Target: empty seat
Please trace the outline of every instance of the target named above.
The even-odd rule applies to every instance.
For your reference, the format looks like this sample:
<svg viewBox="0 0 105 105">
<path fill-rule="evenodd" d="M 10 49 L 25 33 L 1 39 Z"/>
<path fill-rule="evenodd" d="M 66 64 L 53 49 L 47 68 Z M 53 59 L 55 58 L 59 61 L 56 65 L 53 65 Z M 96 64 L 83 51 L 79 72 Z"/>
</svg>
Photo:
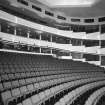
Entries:
<svg viewBox="0 0 105 105">
<path fill-rule="evenodd" d="M 19 80 L 20 87 L 21 86 L 26 84 L 26 83 L 24 79 L 23 79 Z"/>
<path fill-rule="evenodd" d="M 37 82 L 36 78 L 32 77 L 34 78 L 31 78 L 32 83 L 33 83 Z"/>
<path fill-rule="evenodd" d="M 31 77 L 31 76 L 30 72 L 26 72 L 26 76 L 27 78 Z"/>
<path fill-rule="evenodd" d="M 34 89 L 34 88 L 33 84 L 29 84 L 31 85 L 27 85 L 27 88 L 29 91 L 33 91 Z"/>
<path fill-rule="evenodd" d="M 60 104 L 62 103 L 58 102 L 53 105 L 62 105 Z"/>
<path fill-rule="evenodd" d="M 4 89 L 2 83 L 0 83 L 0 91 L 3 91 Z"/>
<path fill-rule="evenodd" d="M 60 105 L 65 105 L 65 99 L 63 98 L 61 98 L 59 102 L 62 104 Z"/>
<path fill-rule="evenodd" d="M 36 89 L 40 89 L 40 87 L 39 83 L 34 83 L 34 88 Z"/>
<path fill-rule="evenodd" d="M 19 84 L 18 80 L 14 80 L 16 81 L 12 81 L 11 84 L 12 84 L 12 88 L 20 86 L 19 85 Z"/>
<path fill-rule="evenodd" d="M 16 73 L 14 74 L 15 78 L 19 79 L 20 77 L 21 79 L 20 73 Z"/>
<path fill-rule="evenodd" d="M 40 98 L 38 94 L 35 95 L 31 97 L 32 103 L 33 105 L 37 104 L 40 100 Z"/>
<path fill-rule="evenodd" d="M 28 84 L 32 83 L 32 79 L 30 78 L 26 78 L 28 79 L 24 79 L 26 80 L 26 84 Z"/>
<path fill-rule="evenodd" d="M 37 81 L 38 82 L 42 81 L 42 78 L 40 77 L 36 77 Z"/>
<path fill-rule="evenodd" d="M 22 86 L 21 88 L 20 86 L 20 90 L 21 94 L 23 94 L 27 93 L 28 90 L 27 90 L 26 86 Z"/>
<path fill-rule="evenodd" d="M 8 74 L 8 78 L 11 80 L 15 79 L 15 78 L 14 74 Z"/>
<path fill-rule="evenodd" d="M 5 75 L 1 75 L 1 80 L 4 81 L 8 80 L 9 79 L 7 74 L 3 74 Z"/>
<path fill-rule="evenodd" d="M 26 78 L 26 74 L 24 73 L 20 73 L 21 77 L 22 78 Z"/>
<path fill-rule="evenodd" d="M 54 87 L 50 89 L 51 93 L 54 94 L 56 90 Z"/>
<path fill-rule="evenodd" d="M 18 103 L 17 105 L 22 105 L 22 103 Z"/>
<path fill-rule="evenodd" d="M 19 88 L 14 88 L 16 89 L 12 89 L 11 93 L 12 91 L 12 96 L 15 96 L 13 97 L 18 96 L 21 94 Z"/>
<path fill-rule="evenodd" d="M 21 103 L 24 105 L 32 105 L 31 99 L 30 98 L 25 100 Z"/>
<path fill-rule="evenodd" d="M 6 92 L 2 92 L 1 95 L 2 99 L 4 103 L 7 103 L 7 100 L 11 98 L 12 96 L 10 91 L 4 91 Z"/>
<path fill-rule="evenodd" d="M 46 87 L 44 80 L 43 82 L 39 82 L 40 88 L 42 88 Z"/>
<path fill-rule="evenodd" d="M 13 86 L 11 86 L 11 82 L 4 82 L 3 85 L 5 90 L 8 89 L 9 89 Z"/>
<path fill-rule="evenodd" d="M 50 89 L 47 89 L 46 91 L 45 89 L 45 93 L 46 97 L 50 95 L 51 93 Z"/>
<path fill-rule="evenodd" d="M 40 99 L 43 100 L 46 96 L 44 92 L 40 92 L 39 95 Z"/>
</svg>

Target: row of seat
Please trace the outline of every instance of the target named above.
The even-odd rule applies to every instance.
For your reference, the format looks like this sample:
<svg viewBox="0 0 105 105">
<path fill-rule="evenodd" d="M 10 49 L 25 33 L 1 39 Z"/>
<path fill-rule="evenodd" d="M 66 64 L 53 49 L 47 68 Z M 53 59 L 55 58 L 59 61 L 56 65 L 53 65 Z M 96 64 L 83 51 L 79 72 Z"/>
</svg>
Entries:
<svg viewBox="0 0 105 105">
<path fill-rule="evenodd" d="M 98 76 L 97 77 L 101 76 L 102 77 L 103 76 L 104 78 L 104 73 L 103 75 L 101 74 L 96 75 L 98 74 L 97 73 L 95 74 L 96 73 L 92 74 L 86 74 L 88 73 L 84 74 L 86 73 L 80 74 L 82 73 L 78 74 L 80 73 L 76 74 L 65 74 L 55 75 L 43 76 L 33 77 L 21 78 L 17 78 L 16 80 L 16 78 L 10 81 L 11 80 L 8 81 L 1 81 L 0 86 L 0 91 L 11 89 L 21 86 L 33 83 L 44 82 L 44 81 L 57 80 L 58 79 L 59 80 L 63 78 L 65 79 L 70 77 L 70 78 L 74 79 L 83 78 L 93 77 Z M 3 77 L 6 79 L 6 76 Z M 0 79 L 2 80 L 2 78 Z"/>
<path fill-rule="evenodd" d="M 17 79 L 17 80 L 13 80 L 13 81 L 6 81 L 6 82 L 1 82 L 0 85 L 2 87 L 0 89 L 2 91 L 2 88 L 3 90 L 7 90 L 11 88 L 14 88 L 14 87 L 19 87 L 19 86 L 27 85 L 27 84 L 31 84 L 31 83 L 39 83 L 39 82 L 50 81 L 50 80 L 53 80 L 54 81 L 54 80 L 61 80 L 62 78 L 65 78 L 65 79 L 70 77 L 73 78 L 74 76 L 73 75 L 72 76 L 70 74 L 66 74 L 66 75 L 64 74 L 64 75 L 51 75 L 51 76 L 40 76 L 40 77 L 31 77 L 31 78 L 27 78 L 26 79 L 24 78 L 24 79 Z M 78 76 L 76 78 L 80 78 L 80 76 Z M 65 78 L 65 77 L 67 77 Z"/>
<path fill-rule="evenodd" d="M 32 83 L 25 85 L 27 84 L 19 86 L 16 84 L 12 85 L 16 87 L 13 88 L 12 86 L 11 90 L 7 90 L 1 93 L 2 98 L 3 102 L 4 102 L 11 97 L 12 99 L 12 94 L 14 97 L 13 92 L 16 92 L 18 87 L 18 91 L 19 90 L 21 91 L 17 93 L 18 96 L 20 94 L 18 93 L 25 94 L 28 92 L 29 93 L 30 88 L 29 90 L 31 84 L 32 87 L 34 87 L 33 91 L 41 89 L 43 90 L 43 88 L 49 88 L 51 86 L 63 83 L 70 81 L 73 81 L 78 79 L 82 79 L 86 78 L 84 75 L 84 77 L 78 76 L 74 77 L 76 76 L 72 77 L 74 76 L 70 77 L 68 77 L 56 79 L 52 80 L 39 82 Z M 102 78 L 98 77 L 94 79 L 96 80 L 97 79 L 103 79 L 105 77 L 103 75 L 103 78 L 101 77 Z M 5 85 L 6 88 L 10 88 L 10 85 L 8 84 Z M 89 76 L 87 76 L 87 78 L 91 78 L 92 78 L 92 82 L 94 80 L 93 77 Z M 16 93 L 14 93 L 15 94 L 16 96 Z"/>
<path fill-rule="evenodd" d="M 80 84 L 86 83 L 86 81 L 89 82 L 89 79 L 81 79 L 83 80 L 78 80 L 66 83 L 60 85 L 55 87 L 53 87 L 38 94 L 33 96 L 32 97 L 25 100 L 20 104 L 24 103 L 22 104 L 25 105 L 29 105 L 27 104 L 32 105 L 38 105 L 42 103 L 44 99 L 45 100 L 48 99 L 52 96 L 57 95 L 55 94 L 60 94 L 58 93 L 62 90 L 63 92 L 63 90 L 77 85 Z M 93 80 L 95 79 L 90 79 Z M 60 91 L 58 91 L 59 89 Z M 65 87 L 67 88 L 64 88 Z"/>
<path fill-rule="evenodd" d="M 69 75 L 70 73 L 62 73 L 62 72 L 58 74 L 57 72 L 56 74 L 54 72 L 53 73 L 52 72 L 50 73 L 50 72 L 45 71 L 45 72 L 37 72 L 37 71 L 36 72 L 21 72 L 21 73 L 9 73 L 9 74 L 2 74 L 0 75 L 0 83 L 2 81 L 3 82 L 3 81 L 17 80 L 17 79 L 26 79 L 26 78 L 33 78 L 34 77 L 38 78 L 38 77 L 41 78 L 42 76 L 43 78 L 49 78 L 50 77 L 50 78 L 57 78 L 62 76 L 66 76 Z M 74 75 L 75 73 L 71 74 Z M 78 73 L 79 75 L 81 75 Z M 93 74 L 92 72 L 91 74 Z M 95 76 L 95 73 L 94 73 Z M 52 73 L 52 74 L 51 73 Z M 97 74 L 98 74 L 98 73 Z"/>
<path fill-rule="evenodd" d="M 18 104 L 21 105 L 21 104 L 26 105 L 45 105 L 45 101 L 48 100 L 50 100 L 51 97 L 55 97 L 57 95 L 55 94 L 60 94 L 61 91 L 64 91 L 75 86 L 84 84 L 85 82 L 85 84 L 88 83 L 99 80 L 104 80 L 101 78 L 89 78 L 87 79 L 82 79 L 69 82 L 56 86 L 41 92 L 41 93 L 38 94 L 30 97 L 30 98 L 27 99 L 22 101 L 23 102 Z M 50 105 L 53 105 L 51 102 Z"/>
<path fill-rule="evenodd" d="M 70 77 L 69 76 L 65 77 L 63 77 L 52 79 L 49 78 L 45 80 L 42 79 L 45 79 L 40 77 L 36 78 L 30 78 L 27 80 L 23 79 L 15 81 L 9 82 L 5 82 L 2 84 L 0 84 L 0 88 L 2 92 L 3 91 L 5 90 L 5 92 L 3 92 L 4 94 L 7 93 L 7 92 L 9 88 L 12 92 L 15 88 L 21 87 L 20 88 L 25 86 L 25 87 L 31 84 L 32 85 L 33 85 L 35 89 L 40 89 L 44 87 L 44 86 L 47 87 L 48 87 L 55 84 L 57 85 L 59 83 L 66 82 L 67 81 L 77 79 L 82 77 L 80 76 L 76 76 L 78 77 L 73 76 L 72 77 L 69 73 Z M 37 80 L 40 79 L 40 81 Z M 25 82 L 28 81 L 27 83 Z M 23 89 L 26 90 L 28 89 Z M 4 97 L 3 99 L 5 100 Z"/>
<path fill-rule="evenodd" d="M 100 97 L 103 97 L 101 96 L 105 94 L 105 87 L 103 87 L 101 88 L 96 91 L 89 97 L 85 103 L 85 105 L 96 105 Z"/>
<path fill-rule="evenodd" d="M 90 81 L 90 82 L 98 80 L 103 80 L 104 78 L 104 76 L 103 71 L 102 71 L 95 66 L 85 64 L 85 63 L 78 62 L 74 62 L 70 60 L 60 60 L 52 57 L 52 56 L 42 55 L 38 55 L 22 54 L 10 52 L 0 52 L 0 99 L 3 105 L 15 105 L 22 102 L 28 98 L 46 91 L 47 91 L 49 88 L 51 92 L 51 89 L 55 90 L 55 91 L 53 95 L 52 92 L 50 94 L 52 99 L 53 96 L 57 97 L 54 95 L 56 92 L 56 94 L 60 92 L 56 91 L 56 87 L 58 87 L 60 86 L 64 88 L 58 88 L 61 90 L 65 93 L 66 89 L 68 90 L 69 86 L 68 88 L 65 88 L 65 84 L 72 83 L 73 80 L 75 85 L 77 84 L 79 85 L 83 83 L 85 83 L 84 84 Z M 43 100 L 44 98 L 40 101 L 42 104 L 47 102 L 47 99 Z M 75 81 L 79 80 L 81 81 L 77 82 Z M 95 68 L 97 70 L 94 72 Z M 88 77 L 89 79 L 85 81 Z M 85 71 L 88 70 L 89 68 L 89 71 Z M 87 69 L 85 70 L 86 67 Z"/>
<path fill-rule="evenodd" d="M 100 95 L 99 96 L 96 100 L 95 99 L 94 105 L 105 105 L 105 92 L 104 92 Z"/>
<path fill-rule="evenodd" d="M 87 91 L 90 91 L 88 90 L 96 87 L 105 86 L 105 81 L 95 81 L 97 82 L 87 84 L 75 89 L 76 90 L 74 90 L 70 92 L 62 98 L 56 103 L 54 104 L 57 105 L 71 105 L 77 97 L 78 97 L 82 94 Z M 89 105 L 91 104 L 86 104 Z"/>
<path fill-rule="evenodd" d="M 41 71 L 27 72 L 19 72 L 15 73 L 17 72 L 13 73 L 10 73 L 0 74 L 0 82 L 3 81 L 1 82 L 6 81 L 21 79 L 30 78 L 37 77 L 50 78 L 48 77 L 53 78 L 64 76 L 68 76 L 70 73 L 73 77 L 73 75 L 77 75 L 77 73 L 72 73 L 72 75 L 70 71 L 65 71 L 67 70 L 63 71 L 57 71 L 59 72 L 53 71 Z M 100 72 L 93 72 L 89 73 L 78 73 L 78 75 L 82 75 L 80 74 L 85 75 L 89 75 L 87 74 L 91 75 L 90 74 L 95 76 L 96 75 L 104 75 Z"/>
<path fill-rule="evenodd" d="M 48 71 L 52 70 L 59 71 L 69 70 L 73 72 L 75 71 L 76 72 L 80 72 L 80 71 L 84 72 L 84 70 L 91 71 L 95 71 L 95 70 L 99 71 L 99 68 L 101 72 L 102 71 L 101 68 L 91 65 L 87 64 L 89 63 L 75 62 L 71 60 L 60 60 L 52 57 L 52 56 L 45 55 L 41 56 L 43 55 L 39 55 L 23 54 L 16 53 L 4 52 L 0 52 L 0 60 L 1 58 L 0 66 L 1 70 L 0 70 L 1 72 L 0 73 L 6 72 L 9 73 L 12 71 L 13 72 L 20 72 L 22 71 L 23 72 L 32 70 L 30 71 L 50 70 Z"/>
</svg>

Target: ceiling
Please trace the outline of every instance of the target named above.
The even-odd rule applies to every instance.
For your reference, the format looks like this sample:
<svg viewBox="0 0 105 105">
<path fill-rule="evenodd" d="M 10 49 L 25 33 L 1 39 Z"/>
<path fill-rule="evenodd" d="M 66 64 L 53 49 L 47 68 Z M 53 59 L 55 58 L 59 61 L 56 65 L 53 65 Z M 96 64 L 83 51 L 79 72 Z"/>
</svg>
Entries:
<svg viewBox="0 0 105 105">
<path fill-rule="evenodd" d="M 44 4 L 49 6 L 53 8 L 56 7 L 65 7 L 69 6 L 67 7 L 74 6 L 72 7 L 76 6 L 80 6 L 78 7 L 84 6 L 82 7 L 86 6 L 84 7 L 91 7 L 89 6 L 93 5 L 99 1 L 100 0 L 38 0 L 38 1 L 43 3 Z"/>
<path fill-rule="evenodd" d="M 101 16 L 105 16 L 105 0 L 36 0 L 39 2 L 49 7 L 53 10 L 56 11 L 54 10 L 62 12 L 66 15 L 72 17 L 94 17 Z"/>
</svg>

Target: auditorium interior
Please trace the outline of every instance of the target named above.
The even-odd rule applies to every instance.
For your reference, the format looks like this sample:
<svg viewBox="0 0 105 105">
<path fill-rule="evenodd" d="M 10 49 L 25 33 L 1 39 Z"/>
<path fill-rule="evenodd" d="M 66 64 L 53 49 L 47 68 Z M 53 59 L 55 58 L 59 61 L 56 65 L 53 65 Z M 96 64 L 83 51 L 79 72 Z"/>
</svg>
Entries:
<svg viewBox="0 0 105 105">
<path fill-rule="evenodd" d="M 105 0 L 0 0 L 0 105 L 105 105 L 105 34 Z"/>
</svg>

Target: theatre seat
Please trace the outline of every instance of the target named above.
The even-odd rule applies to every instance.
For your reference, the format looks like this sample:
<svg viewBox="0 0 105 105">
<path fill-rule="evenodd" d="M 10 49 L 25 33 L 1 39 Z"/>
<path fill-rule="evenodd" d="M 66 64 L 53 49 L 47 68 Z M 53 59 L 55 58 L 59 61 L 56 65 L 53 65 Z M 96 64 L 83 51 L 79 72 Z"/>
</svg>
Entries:
<svg viewBox="0 0 105 105">
<path fill-rule="evenodd" d="M 103 87 L 99 89 L 92 93 L 88 98 L 85 103 L 85 105 L 94 105 L 92 104 L 97 105 L 97 103 L 100 97 L 103 97 L 101 96 L 105 95 L 105 87 Z M 101 103 L 99 104 L 101 105 Z"/>
<path fill-rule="evenodd" d="M 4 89 L 2 83 L 0 83 L 0 91 L 3 91 Z"/>
<path fill-rule="evenodd" d="M 66 95 L 62 97 L 59 101 L 60 103 L 64 103 L 60 105 L 72 104 L 75 99 L 87 91 L 88 91 L 93 88 L 103 86 L 105 85 L 105 81 L 99 81 L 91 83 L 81 86 L 80 87 L 73 90 Z M 55 105 L 57 103 L 53 104 Z M 87 101 L 90 102 L 92 101 Z M 91 104 L 86 104 L 89 105 Z"/>
<path fill-rule="evenodd" d="M 33 104 L 35 105 L 36 104 L 40 101 L 40 96 L 37 94 L 31 97 L 32 103 Z"/>
<path fill-rule="evenodd" d="M 5 104 L 6 105 L 7 105 L 7 100 L 11 98 L 12 96 L 10 91 L 5 91 L 7 92 L 2 92 L 1 94 L 2 100 Z"/>
<path fill-rule="evenodd" d="M 12 89 L 12 90 L 11 93 L 12 91 L 12 96 L 15 97 L 20 95 L 21 93 L 19 88 L 14 88 L 16 89 Z"/>
<path fill-rule="evenodd" d="M 22 103 L 18 103 L 17 105 L 22 105 Z"/>
<path fill-rule="evenodd" d="M 6 52 L 0 52 L 0 94 L 2 99 L 1 99 L 4 104 L 4 105 L 8 105 L 7 103 L 9 103 L 9 105 L 21 104 L 24 105 L 28 103 L 29 104 L 35 105 L 35 104 L 39 103 L 45 104 L 45 100 L 46 101 L 50 102 L 52 99 L 53 103 L 54 103 L 56 99 L 61 98 L 67 91 L 68 93 L 69 88 L 72 88 L 78 85 L 79 85 L 91 82 L 92 81 L 96 81 L 103 80 L 105 77 L 105 76 L 101 70 L 99 73 L 97 69 L 96 72 L 95 72 L 91 70 L 89 71 L 88 72 L 82 69 L 82 71 L 81 72 L 80 68 L 84 65 L 80 63 L 81 62 L 76 63 L 70 60 L 60 60 L 56 59 L 51 56 L 41 55 L 36 55 L 26 54 Z M 67 99 L 63 99 L 59 100 L 62 101 L 59 103 L 64 103 L 65 100 L 68 100 L 68 97 Z M 78 71 L 76 67 L 76 66 L 78 66 Z"/>
<path fill-rule="evenodd" d="M 32 105 L 31 99 L 30 98 L 25 100 L 21 103 L 24 105 Z"/>
</svg>

